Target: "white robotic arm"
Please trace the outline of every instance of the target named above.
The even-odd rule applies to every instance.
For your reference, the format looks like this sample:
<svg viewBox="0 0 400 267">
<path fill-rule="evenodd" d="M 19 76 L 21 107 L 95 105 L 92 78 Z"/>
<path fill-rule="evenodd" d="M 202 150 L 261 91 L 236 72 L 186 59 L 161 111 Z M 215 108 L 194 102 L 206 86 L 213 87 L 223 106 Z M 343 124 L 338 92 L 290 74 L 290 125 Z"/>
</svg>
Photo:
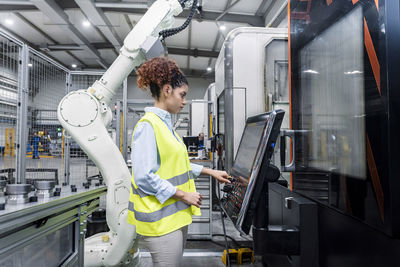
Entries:
<svg viewBox="0 0 400 267">
<path fill-rule="evenodd" d="M 121 49 L 120 54 L 103 76 L 86 90 L 80 90 L 69 93 L 62 99 L 58 107 L 58 118 L 61 124 L 99 168 L 104 178 L 108 188 L 106 205 L 107 211 L 107 223 L 110 229 L 109 233 L 100 233 L 85 240 L 85 266 L 106 266 L 127 265 L 134 266 L 138 265 L 139 259 L 136 238 L 135 227 L 127 223 L 127 210 L 131 175 L 120 152 L 108 133 L 106 127 L 111 122 L 112 114 L 109 104 L 119 87 L 133 69 L 145 61 L 153 40 L 158 38 L 159 32 L 164 29 L 171 27 L 173 23 L 173 17 L 182 12 L 181 3 L 177 0 L 157 0 L 149 9 L 124 40 L 124 45 Z"/>
<path fill-rule="evenodd" d="M 182 8 L 180 4 L 177 0 L 157 0 L 151 7 L 127 36 L 124 41 L 124 45 L 121 49 L 120 54 L 100 80 L 96 82 L 87 90 L 97 98 L 104 101 L 108 105 L 125 78 L 131 73 L 134 68 L 138 66 L 146 60 L 146 54 L 148 47 L 144 47 L 149 40 L 156 38 L 158 38 L 159 32 L 163 29 L 171 27 L 174 21 L 173 16 L 175 16 L 182 12 Z"/>
</svg>

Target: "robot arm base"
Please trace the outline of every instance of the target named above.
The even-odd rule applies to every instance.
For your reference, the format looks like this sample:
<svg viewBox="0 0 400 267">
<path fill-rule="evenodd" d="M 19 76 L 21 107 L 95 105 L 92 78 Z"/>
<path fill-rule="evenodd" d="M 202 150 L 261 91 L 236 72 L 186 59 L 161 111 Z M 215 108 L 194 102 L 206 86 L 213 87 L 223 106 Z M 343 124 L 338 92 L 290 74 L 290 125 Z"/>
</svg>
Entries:
<svg viewBox="0 0 400 267">
<path fill-rule="evenodd" d="M 110 261 L 107 257 L 107 252 L 113 244 L 117 241 L 109 237 L 114 234 L 110 232 L 102 232 L 85 239 L 84 267 L 88 267 L 109 266 L 116 266 L 114 265 L 136 267 L 140 266 L 140 255 L 138 247 L 138 239 L 136 240 L 126 254 L 118 262 Z M 108 263 L 116 263 L 110 265 Z"/>
</svg>

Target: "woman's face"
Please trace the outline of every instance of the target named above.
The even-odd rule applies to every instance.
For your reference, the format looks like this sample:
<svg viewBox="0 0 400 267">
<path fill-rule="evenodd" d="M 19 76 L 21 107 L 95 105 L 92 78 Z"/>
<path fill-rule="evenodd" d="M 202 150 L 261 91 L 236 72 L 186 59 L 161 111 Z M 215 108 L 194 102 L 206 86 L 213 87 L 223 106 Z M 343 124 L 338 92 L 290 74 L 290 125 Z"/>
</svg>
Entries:
<svg viewBox="0 0 400 267">
<path fill-rule="evenodd" d="M 185 84 L 181 86 L 174 89 L 170 90 L 165 100 L 165 103 L 168 110 L 166 110 L 172 114 L 176 114 L 180 112 L 184 107 L 186 104 L 186 97 L 188 90 L 188 85 Z"/>
</svg>

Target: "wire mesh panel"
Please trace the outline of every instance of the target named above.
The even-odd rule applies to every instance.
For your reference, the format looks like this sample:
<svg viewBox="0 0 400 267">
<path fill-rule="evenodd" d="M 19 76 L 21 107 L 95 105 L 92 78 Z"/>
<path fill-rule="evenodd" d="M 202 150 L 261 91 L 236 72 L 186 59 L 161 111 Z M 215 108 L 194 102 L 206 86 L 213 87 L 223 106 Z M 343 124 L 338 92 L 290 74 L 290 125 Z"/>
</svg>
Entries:
<svg viewBox="0 0 400 267">
<path fill-rule="evenodd" d="M 15 145 L 16 141 L 16 122 L 17 114 L 18 92 L 18 66 L 20 46 L 0 35 L 0 160 L 0 176 L 6 175 L 11 169 L 15 169 L 15 165 L 16 149 Z"/>
<path fill-rule="evenodd" d="M 139 103 L 129 103 L 128 101 L 128 105 L 127 112 L 128 112 L 127 117 L 127 128 L 126 126 L 127 132 L 127 138 L 126 142 L 127 146 L 127 159 L 129 160 L 130 158 L 132 147 L 131 148 L 132 142 L 132 137 L 134 129 L 137 123 L 145 113 L 144 109 L 146 108 L 144 107 L 152 106 L 152 104 L 146 103 L 143 104 Z"/>
<path fill-rule="evenodd" d="M 63 150 L 65 139 L 62 128 L 57 118 L 57 108 L 59 103 L 66 93 L 66 83 L 67 71 L 54 63 L 36 53 L 29 53 L 29 99 L 27 117 L 27 131 L 26 180 L 35 179 L 55 179 L 57 181 L 63 176 L 64 172 Z"/>
</svg>

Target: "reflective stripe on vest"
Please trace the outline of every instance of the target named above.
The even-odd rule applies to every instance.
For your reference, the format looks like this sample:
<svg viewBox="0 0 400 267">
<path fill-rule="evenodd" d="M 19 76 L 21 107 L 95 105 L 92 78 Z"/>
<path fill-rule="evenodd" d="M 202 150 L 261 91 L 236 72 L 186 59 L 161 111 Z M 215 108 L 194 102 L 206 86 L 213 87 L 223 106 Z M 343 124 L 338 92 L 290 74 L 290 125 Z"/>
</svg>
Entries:
<svg viewBox="0 0 400 267">
<path fill-rule="evenodd" d="M 190 206 L 185 203 L 181 201 L 177 201 L 172 204 L 169 205 L 164 207 L 160 210 L 151 213 L 147 213 L 139 212 L 134 209 L 134 203 L 130 202 L 129 203 L 128 210 L 129 210 L 135 213 L 135 218 L 137 221 L 146 222 L 156 222 L 166 217 L 174 214 L 179 211 L 189 208 Z"/>
<path fill-rule="evenodd" d="M 192 171 L 190 171 L 185 173 L 174 177 L 167 180 L 169 182 L 174 186 L 178 186 L 183 184 L 187 182 L 188 181 L 188 177 L 190 177 L 190 179 L 193 179 L 193 175 Z M 144 192 L 139 188 L 135 188 L 133 184 L 131 182 L 131 185 L 132 193 L 138 195 L 142 198 L 150 195 Z"/>
</svg>

